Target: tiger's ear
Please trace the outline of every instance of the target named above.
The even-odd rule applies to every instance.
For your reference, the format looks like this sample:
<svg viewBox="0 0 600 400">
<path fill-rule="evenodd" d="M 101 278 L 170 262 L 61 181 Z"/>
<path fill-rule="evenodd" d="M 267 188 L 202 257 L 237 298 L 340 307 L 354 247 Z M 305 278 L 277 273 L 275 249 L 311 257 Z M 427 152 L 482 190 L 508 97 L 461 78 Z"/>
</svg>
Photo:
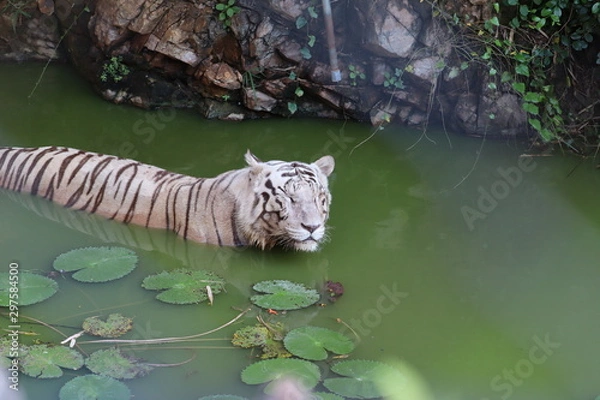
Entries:
<svg viewBox="0 0 600 400">
<path fill-rule="evenodd" d="M 317 166 L 325 176 L 328 176 L 333 172 L 335 165 L 334 157 L 327 155 L 320 158 L 313 163 L 313 164 Z"/>
<path fill-rule="evenodd" d="M 246 162 L 250 167 L 254 167 L 263 162 L 259 159 L 248 150 L 247 151 L 244 157 Z"/>
</svg>

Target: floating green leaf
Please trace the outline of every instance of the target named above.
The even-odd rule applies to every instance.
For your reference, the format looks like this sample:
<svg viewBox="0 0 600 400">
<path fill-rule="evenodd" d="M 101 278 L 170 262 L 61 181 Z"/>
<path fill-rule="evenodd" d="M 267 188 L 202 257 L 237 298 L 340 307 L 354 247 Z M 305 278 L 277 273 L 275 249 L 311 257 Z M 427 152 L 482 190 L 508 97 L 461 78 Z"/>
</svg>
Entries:
<svg viewBox="0 0 600 400">
<path fill-rule="evenodd" d="M 332 366 L 331 370 L 336 373 L 345 377 L 342 378 L 333 378 L 325 379 L 323 383 L 326 388 L 338 395 L 351 398 L 368 399 L 387 396 L 388 394 L 376 384 L 381 379 L 388 379 L 398 381 L 404 381 L 404 377 L 400 372 L 388 365 L 379 362 L 366 360 L 350 360 L 339 362 Z"/>
<path fill-rule="evenodd" d="M 260 358 L 266 359 L 269 358 L 287 358 L 293 355 L 286 350 L 282 343 L 284 328 L 283 324 L 277 323 L 266 326 L 261 324 L 245 327 L 240 329 L 233 334 L 232 344 L 239 347 L 246 348 L 258 347 L 261 352 Z"/>
<path fill-rule="evenodd" d="M 248 400 L 247 398 L 239 396 L 234 395 L 230 395 L 218 394 L 219 395 L 214 395 L 204 396 L 198 399 L 201 400 Z"/>
<path fill-rule="evenodd" d="M 61 368 L 68 368 L 73 370 L 77 370 L 83 366 L 83 358 L 80 353 L 68 347 L 62 346 L 32 345 L 26 348 L 20 355 L 20 363 L 22 371 L 27 375 L 39 378 L 57 378 L 63 375 Z"/>
<path fill-rule="evenodd" d="M 0 340 L 0 368 L 4 369 L 10 367 L 12 363 L 9 357 L 11 350 L 11 340 L 7 337 L 2 337 Z M 15 345 L 18 346 L 18 342 L 15 342 Z"/>
<path fill-rule="evenodd" d="M 86 367 L 95 374 L 107 376 L 117 379 L 131 379 L 147 375 L 149 372 L 153 370 L 153 366 L 143 363 L 138 359 L 131 357 L 127 357 L 121 353 L 120 349 L 114 348 L 104 350 L 99 350 L 92 353 L 85 363 Z"/>
<path fill-rule="evenodd" d="M 238 330 L 233 334 L 232 345 L 244 348 L 249 348 L 257 346 L 261 346 L 265 345 L 269 337 L 269 330 L 263 325 L 254 325 L 245 327 Z"/>
<path fill-rule="evenodd" d="M 326 328 L 310 326 L 305 326 L 294 329 L 287 334 L 284 340 L 284 344 L 287 350 L 298 357 L 311 360 L 322 360 L 326 359 L 328 355 L 327 350 L 337 354 L 347 354 L 354 350 L 354 343 L 344 335 L 340 333 Z"/>
<path fill-rule="evenodd" d="M 108 376 L 90 375 L 83 375 L 75 378 L 67 382 L 60 390 L 59 395 L 59 400 L 79 400 L 83 399 L 90 400 L 129 400 L 131 397 L 131 393 L 128 387 L 121 382 Z"/>
<path fill-rule="evenodd" d="M 263 294 L 252 296 L 250 300 L 256 305 L 265 309 L 284 310 L 293 310 L 307 307 L 317 302 L 320 296 L 316 290 L 307 288 L 303 285 L 285 280 L 262 281 L 253 286 L 254 290 L 268 294 Z"/>
<path fill-rule="evenodd" d="M 58 284 L 53 280 L 44 276 L 25 272 L 19 272 L 18 274 L 12 275 L 5 273 L 0 274 L 0 306 L 5 307 L 9 307 L 11 303 L 20 306 L 31 305 L 47 299 L 56 293 L 58 289 Z"/>
<path fill-rule="evenodd" d="M 320 380 L 320 369 L 314 364 L 304 360 L 294 359 L 279 358 L 260 361 L 250 365 L 242 371 L 241 378 L 244 383 L 249 384 L 260 384 L 270 382 L 264 389 L 265 393 L 270 394 L 274 387 L 273 382 L 280 378 L 291 377 L 297 379 L 305 388 L 310 389 L 314 388 Z"/>
<path fill-rule="evenodd" d="M 90 335 L 99 336 L 107 338 L 115 338 L 120 336 L 132 329 L 132 319 L 117 313 L 109 315 L 106 321 L 102 321 L 99 317 L 95 316 L 91 317 L 85 319 L 82 325 L 83 330 Z"/>
<path fill-rule="evenodd" d="M 315 399 L 318 400 L 344 400 L 344 398 L 343 397 L 332 393 L 324 392 L 313 392 L 312 394 Z"/>
<path fill-rule="evenodd" d="M 71 276 L 75 279 L 82 282 L 104 282 L 114 280 L 122 277 L 130 273 L 136 266 L 138 258 L 136 254 L 131 250 L 121 247 L 88 247 L 72 250 L 58 256 L 55 260 L 53 266 L 55 270 L 68 272 L 77 271 Z"/>
<path fill-rule="evenodd" d="M 220 277 L 208 271 L 200 270 L 179 269 L 171 272 L 164 271 L 158 274 L 149 276 L 144 279 L 141 286 L 149 290 L 166 290 L 157 296 L 157 300 L 172 304 L 190 304 L 199 303 L 208 299 L 206 286 L 210 286 L 211 292 L 216 295 L 224 289 L 225 281 Z"/>
</svg>

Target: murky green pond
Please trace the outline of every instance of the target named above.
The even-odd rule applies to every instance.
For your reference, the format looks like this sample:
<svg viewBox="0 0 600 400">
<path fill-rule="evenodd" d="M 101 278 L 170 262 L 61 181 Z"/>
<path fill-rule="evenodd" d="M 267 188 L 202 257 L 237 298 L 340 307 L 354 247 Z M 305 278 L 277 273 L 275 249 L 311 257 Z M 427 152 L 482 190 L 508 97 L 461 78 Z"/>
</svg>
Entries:
<svg viewBox="0 0 600 400">
<path fill-rule="evenodd" d="M 36 318 L 69 335 L 78 331 L 84 317 L 118 312 L 134 318 L 134 329 L 126 337 L 141 339 L 190 335 L 213 329 L 229 321 L 250 305 L 251 284 L 268 279 L 290 279 L 319 289 L 325 280 L 342 281 L 346 291 L 339 302 L 276 316 L 261 313 L 264 318 L 294 327 L 311 324 L 341 331 L 358 342 L 352 358 L 402 361 L 423 378 L 436 399 L 594 399 L 600 394 L 597 373 L 600 356 L 600 224 L 600 175 L 593 164 L 569 156 L 525 157 L 527 149 L 519 143 L 462 138 L 431 128 L 427 135 L 401 127 L 389 127 L 370 138 L 371 127 L 338 121 L 275 120 L 234 123 L 207 121 L 184 111 L 147 112 L 102 101 L 68 68 L 50 67 L 32 97 L 28 98 L 41 71 L 41 65 L 1 65 L 0 70 L 0 144 L 17 146 L 62 145 L 129 157 L 188 175 L 211 176 L 243 165 L 243 154 L 248 148 L 261 158 L 310 161 L 326 153 L 336 157 L 336 169 L 331 179 L 332 201 L 330 241 L 315 254 L 218 248 L 185 242 L 169 233 L 128 227 L 37 202 L 38 209 L 94 235 L 74 229 L 23 207 L 29 197 L 0 195 L 0 272 L 16 261 L 21 271 L 51 272 L 53 260 L 61 253 L 81 246 L 123 245 L 137 251 L 140 265 L 127 277 L 107 284 L 80 284 L 67 275 L 56 277 L 60 292 L 43 303 L 19 308 L 24 340 L 61 341 L 63 336 L 40 326 L 25 324 L 27 316 Z M 240 371 L 255 360 L 250 351 L 231 347 L 229 340 L 235 329 L 254 323 L 259 310 L 254 309 L 236 323 L 201 340 L 173 346 L 132 348 L 135 355 L 155 364 L 177 364 L 195 357 L 184 365 L 156 369 L 147 376 L 126 382 L 136 399 L 195 399 L 208 394 L 234 394 L 258 398 L 262 388 L 241 383 Z M 214 305 L 175 306 L 161 303 L 139 285 L 148 274 L 184 267 L 212 270 L 227 279 L 227 293 L 218 294 Z M 19 387 L 32 399 L 55 399 L 63 383 L 84 372 L 67 371 L 61 379 L 36 380 L 20 374 Z M 3 330 L 10 323 L 5 315 L 0 317 Z M 100 347 L 81 344 L 88 353 Z"/>
</svg>

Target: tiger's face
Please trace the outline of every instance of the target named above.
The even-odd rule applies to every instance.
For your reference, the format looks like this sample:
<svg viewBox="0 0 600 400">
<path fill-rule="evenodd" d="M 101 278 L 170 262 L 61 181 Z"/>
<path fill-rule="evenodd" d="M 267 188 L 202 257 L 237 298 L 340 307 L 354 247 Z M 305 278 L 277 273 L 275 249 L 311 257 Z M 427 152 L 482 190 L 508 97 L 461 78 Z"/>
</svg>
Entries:
<svg viewBox="0 0 600 400">
<path fill-rule="evenodd" d="M 250 240 L 259 247 L 270 248 L 277 245 L 303 251 L 316 251 L 325 237 L 331 199 L 327 178 L 334 169 L 334 158 L 327 155 L 312 163 L 274 161 L 262 162 L 248 151 L 246 160 L 251 170 L 250 174 L 251 186 L 254 192 L 254 203 L 251 211 L 252 219 L 250 234 Z"/>
</svg>

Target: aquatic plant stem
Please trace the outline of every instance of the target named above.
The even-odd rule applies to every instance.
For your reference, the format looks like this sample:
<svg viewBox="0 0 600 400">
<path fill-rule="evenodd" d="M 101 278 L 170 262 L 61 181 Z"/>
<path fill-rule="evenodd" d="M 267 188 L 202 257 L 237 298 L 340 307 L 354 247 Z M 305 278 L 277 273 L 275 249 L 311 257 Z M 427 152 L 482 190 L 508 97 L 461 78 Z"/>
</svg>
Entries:
<svg viewBox="0 0 600 400">
<path fill-rule="evenodd" d="M 116 339 L 96 340 L 79 342 L 79 344 L 85 344 L 108 343 L 115 344 L 122 343 L 120 344 L 140 345 L 172 343 L 198 338 L 218 331 L 234 323 L 252 309 L 248 308 L 226 323 L 209 331 L 193 335 L 178 337 L 174 337 L 151 339 L 132 340 L 122 339 Z"/>
</svg>

